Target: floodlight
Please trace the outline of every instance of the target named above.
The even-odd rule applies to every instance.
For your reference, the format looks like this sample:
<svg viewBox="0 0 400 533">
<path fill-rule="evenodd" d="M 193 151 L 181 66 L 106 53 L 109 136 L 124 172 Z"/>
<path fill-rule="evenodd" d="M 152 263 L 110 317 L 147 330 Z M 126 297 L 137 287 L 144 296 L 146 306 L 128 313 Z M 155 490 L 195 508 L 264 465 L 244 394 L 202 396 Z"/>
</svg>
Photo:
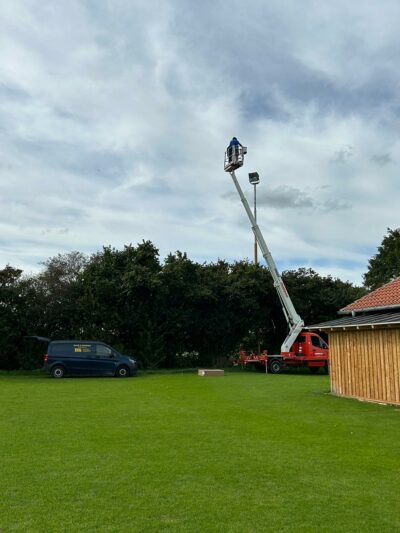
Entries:
<svg viewBox="0 0 400 533">
<path fill-rule="evenodd" d="M 260 182 L 260 178 L 258 172 L 252 172 L 248 174 L 249 178 L 249 180 L 250 184 L 255 185 L 256 185 Z"/>
</svg>

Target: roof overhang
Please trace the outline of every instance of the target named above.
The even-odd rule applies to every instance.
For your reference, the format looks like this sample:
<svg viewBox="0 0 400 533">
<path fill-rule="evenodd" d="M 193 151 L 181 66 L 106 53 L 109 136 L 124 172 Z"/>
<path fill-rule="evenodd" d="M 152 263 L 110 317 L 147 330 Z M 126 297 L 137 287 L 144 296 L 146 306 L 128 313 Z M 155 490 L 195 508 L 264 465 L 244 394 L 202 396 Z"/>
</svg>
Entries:
<svg viewBox="0 0 400 533">
<path fill-rule="evenodd" d="M 400 328 L 400 322 L 396 323 L 383 323 L 355 325 L 348 325 L 324 326 L 303 328 L 312 331 L 324 331 L 329 332 L 340 331 L 357 330 L 390 329 L 396 328 Z"/>
<path fill-rule="evenodd" d="M 327 331 L 327 332 L 351 330 L 372 329 L 400 328 L 400 312 L 396 313 L 376 314 L 367 315 L 348 316 L 321 323 L 312 325 L 305 328 L 311 331 Z"/>
</svg>

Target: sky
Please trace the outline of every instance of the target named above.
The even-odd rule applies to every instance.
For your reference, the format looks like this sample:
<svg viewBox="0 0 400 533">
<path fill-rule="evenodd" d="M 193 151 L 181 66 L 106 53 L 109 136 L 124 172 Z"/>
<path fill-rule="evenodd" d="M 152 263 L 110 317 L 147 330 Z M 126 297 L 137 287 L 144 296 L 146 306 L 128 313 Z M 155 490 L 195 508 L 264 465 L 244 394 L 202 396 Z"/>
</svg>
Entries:
<svg viewBox="0 0 400 533">
<path fill-rule="evenodd" d="M 399 228 L 400 84 L 400 4 L 397 0 L 329 1 L 295 0 L 201 1 L 77 0 L 46 2 L 31 0 L 3 0 L 0 4 L 0 269 L 9 264 L 34 273 L 48 257 L 75 250 L 90 254 L 109 244 L 118 248 L 150 239 L 159 250 L 161 259 L 179 249 L 198 262 L 252 258 L 254 236 L 229 174 L 223 171 L 224 150 L 234 135 L 249 149 L 243 166 L 236 174 L 251 204 L 253 189 L 248 182 L 248 172 L 257 171 L 262 179 L 257 189 L 259 226 L 280 270 L 303 267 L 359 284 L 388 227 Z"/>
</svg>

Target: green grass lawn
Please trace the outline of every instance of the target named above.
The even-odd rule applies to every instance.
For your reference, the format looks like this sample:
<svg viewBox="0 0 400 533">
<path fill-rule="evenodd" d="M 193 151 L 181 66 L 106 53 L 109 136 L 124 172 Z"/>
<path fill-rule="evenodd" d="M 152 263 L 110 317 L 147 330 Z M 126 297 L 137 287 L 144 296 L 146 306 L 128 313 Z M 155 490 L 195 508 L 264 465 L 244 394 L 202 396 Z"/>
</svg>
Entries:
<svg viewBox="0 0 400 533">
<path fill-rule="evenodd" d="M 230 372 L 222 378 L 202 378 L 192 374 L 141 374 L 137 379 L 89 378 L 56 380 L 40 375 L 0 375 L 0 531 L 56 532 L 61 531 L 162 532 L 346 531 L 400 531 L 400 409 L 336 398 L 329 394 L 329 377 L 320 375 L 268 375 L 249 372 Z"/>
</svg>

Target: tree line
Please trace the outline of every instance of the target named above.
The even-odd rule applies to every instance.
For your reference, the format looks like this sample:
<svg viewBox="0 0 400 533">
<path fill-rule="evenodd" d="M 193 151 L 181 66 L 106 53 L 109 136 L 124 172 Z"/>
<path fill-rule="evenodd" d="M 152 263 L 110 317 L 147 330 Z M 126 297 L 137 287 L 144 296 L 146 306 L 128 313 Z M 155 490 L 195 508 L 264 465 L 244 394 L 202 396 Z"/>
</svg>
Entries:
<svg viewBox="0 0 400 533">
<path fill-rule="evenodd" d="M 38 274 L 26 275 L 19 269 L 8 265 L 0 271 L 0 369 L 40 368 L 46 346 L 28 337 L 37 335 L 54 339 L 100 340 L 111 345 L 123 353 L 133 355 L 143 367 L 175 367 L 222 364 L 241 348 L 256 350 L 260 347 L 273 351 L 278 350 L 288 330 L 277 295 L 267 268 L 247 261 L 203 263 L 193 261 L 180 251 L 171 254 L 162 262 L 156 247 L 148 240 L 135 246 L 129 245 L 120 250 L 108 246 L 89 257 L 77 251 L 58 255 L 47 260 Z M 300 268 L 282 273 L 283 277 L 297 310 L 307 325 L 335 318 L 339 309 L 366 293 L 365 289 L 329 276 L 321 276 L 311 269 Z"/>
</svg>

